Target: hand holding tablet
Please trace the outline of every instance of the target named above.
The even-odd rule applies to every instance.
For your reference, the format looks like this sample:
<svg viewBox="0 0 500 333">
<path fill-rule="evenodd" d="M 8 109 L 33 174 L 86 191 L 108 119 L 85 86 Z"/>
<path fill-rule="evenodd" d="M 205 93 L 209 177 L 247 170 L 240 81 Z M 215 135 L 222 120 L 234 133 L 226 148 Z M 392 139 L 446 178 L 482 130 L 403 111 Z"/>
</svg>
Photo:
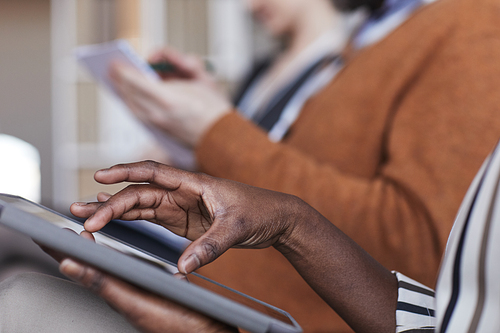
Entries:
<svg viewBox="0 0 500 333">
<path fill-rule="evenodd" d="M 104 299 L 113 309 L 119 309 L 120 313 L 135 327 L 148 332 L 198 332 L 202 326 L 204 332 L 232 333 L 239 332 L 236 328 L 196 312 L 190 310 L 154 293 L 146 291 L 111 275 L 68 258 L 63 260 L 60 266 L 61 272 L 76 282 L 80 283 Z M 83 230 L 81 237 L 93 240 L 92 234 Z M 176 276 L 185 281 L 190 282 L 186 277 L 177 273 Z"/>
</svg>

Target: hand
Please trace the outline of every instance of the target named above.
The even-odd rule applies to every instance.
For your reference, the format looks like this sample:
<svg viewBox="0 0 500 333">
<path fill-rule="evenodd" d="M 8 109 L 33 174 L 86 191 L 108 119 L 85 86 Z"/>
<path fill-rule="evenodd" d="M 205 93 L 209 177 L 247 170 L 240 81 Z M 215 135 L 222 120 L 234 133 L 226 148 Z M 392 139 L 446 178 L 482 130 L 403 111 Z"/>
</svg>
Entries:
<svg viewBox="0 0 500 333">
<path fill-rule="evenodd" d="M 109 169 L 99 171 L 94 175 L 97 181 L 104 184 L 111 184 L 125 181 L 145 184 L 131 185 L 113 196 L 99 194 L 100 203 L 82 204 L 77 202 L 71 206 L 71 212 L 78 217 L 89 218 L 85 223 L 85 229 L 90 232 L 98 231 L 111 220 L 118 218 L 128 220 L 145 219 L 163 226 L 175 233 L 194 241 L 184 252 L 179 260 L 178 267 L 180 272 L 187 274 L 215 259 L 232 246 L 261 248 L 286 243 L 290 233 L 293 229 L 296 216 L 295 212 L 305 205 L 300 199 L 289 195 L 265 190 L 226 180 L 214 178 L 204 174 L 197 174 L 179 170 L 153 162 L 142 162 L 131 164 L 117 165 Z"/>
<path fill-rule="evenodd" d="M 195 147 L 203 135 L 216 121 L 231 110 L 232 106 L 229 100 L 207 78 L 200 74 L 189 80 L 174 79 L 163 82 L 156 82 L 146 77 L 132 67 L 119 63 L 114 63 L 110 70 L 110 77 L 118 93 L 136 117 L 146 124 L 153 126 L 175 137 L 188 146 Z"/>
<path fill-rule="evenodd" d="M 190 310 L 168 300 L 141 289 L 89 266 L 68 258 L 61 253 L 42 247 L 46 252 L 60 262 L 60 272 L 88 288 L 102 298 L 114 309 L 121 314 L 135 327 L 144 332 L 202 332 L 206 333 L 219 332 L 237 332 L 237 330 L 222 323 Z M 90 240 L 94 241 L 93 235 L 83 230 L 81 236 Z"/>
</svg>

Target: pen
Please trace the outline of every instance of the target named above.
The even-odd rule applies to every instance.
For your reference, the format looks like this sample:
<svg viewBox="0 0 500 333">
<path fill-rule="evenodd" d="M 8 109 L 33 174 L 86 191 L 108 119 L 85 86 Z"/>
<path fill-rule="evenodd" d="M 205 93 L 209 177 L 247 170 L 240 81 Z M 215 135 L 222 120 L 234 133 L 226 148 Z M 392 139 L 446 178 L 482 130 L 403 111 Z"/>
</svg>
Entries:
<svg viewBox="0 0 500 333">
<path fill-rule="evenodd" d="M 162 61 L 162 62 L 155 63 L 151 63 L 149 64 L 152 69 L 161 74 L 168 74 L 177 72 L 177 70 L 176 66 L 171 63 L 166 61 Z M 210 72 L 212 73 L 214 72 L 214 68 L 210 61 L 206 60 L 204 61 L 205 65 L 205 69 Z"/>
<path fill-rule="evenodd" d="M 150 64 L 150 67 L 154 70 L 158 72 L 167 74 L 168 73 L 172 73 L 176 72 L 176 67 L 172 64 L 168 62 L 160 62 L 158 63 L 154 63 Z"/>
</svg>

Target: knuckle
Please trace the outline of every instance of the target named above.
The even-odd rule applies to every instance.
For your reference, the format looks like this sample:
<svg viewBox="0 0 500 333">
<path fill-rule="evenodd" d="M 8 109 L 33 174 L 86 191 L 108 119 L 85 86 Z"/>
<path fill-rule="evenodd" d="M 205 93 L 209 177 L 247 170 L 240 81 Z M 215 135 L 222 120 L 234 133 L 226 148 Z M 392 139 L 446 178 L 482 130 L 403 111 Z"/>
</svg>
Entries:
<svg viewBox="0 0 500 333">
<path fill-rule="evenodd" d="M 198 178 L 197 179 L 201 182 L 205 182 L 208 181 L 208 180 L 213 178 L 213 177 L 205 173 L 201 172 L 193 172 L 194 176 Z"/>
<path fill-rule="evenodd" d="M 118 163 L 120 164 L 116 164 L 111 167 L 112 168 L 122 168 L 126 167 L 126 164 L 122 163 Z"/>
<path fill-rule="evenodd" d="M 153 160 L 146 160 L 141 163 L 146 167 L 146 168 L 153 169 L 159 166 L 159 163 Z"/>
<path fill-rule="evenodd" d="M 211 262 L 217 258 L 219 256 L 220 252 L 220 247 L 217 242 L 211 239 L 207 239 L 202 245 L 202 250 L 207 260 L 207 262 Z"/>
<path fill-rule="evenodd" d="M 148 170 L 148 182 L 155 182 L 156 179 L 160 170 L 162 165 L 159 163 L 155 161 L 151 160 L 147 160 L 143 162 L 143 164 L 146 170 Z"/>
</svg>

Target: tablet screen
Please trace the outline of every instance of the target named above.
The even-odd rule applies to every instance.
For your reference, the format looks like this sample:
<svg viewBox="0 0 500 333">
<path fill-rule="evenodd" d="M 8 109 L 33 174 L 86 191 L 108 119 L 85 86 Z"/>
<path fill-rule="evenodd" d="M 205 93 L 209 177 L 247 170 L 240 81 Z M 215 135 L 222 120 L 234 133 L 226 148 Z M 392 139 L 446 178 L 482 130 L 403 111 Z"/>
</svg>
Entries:
<svg viewBox="0 0 500 333">
<path fill-rule="evenodd" d="M 287 324 L 294 326 L 294 324 L 288 316 L 258 300 L 252 298 L 224 286 L 195 273 L 187 275 L 188 281 L 222 296 L 258 311 Z M 84 230 L 82 225 L 78 222 L 70 219 L 61 214 L 52 211 L 44 207 L 18 197 L 14 197 L 0 194 L 0 199 L 8 203 L 21 210 L 37 216 L 62 228 L 67 228 L 79 233 Z M 149 253 L 101 232 L 93 233 L 96 243 L 112 248 L 130 256 L 138 258 L 148 262 L 153 265 L 160 267 L 166 272 L 170 274 L 178 273 L 176 265 L 164 259 Z"/>
</svg>

